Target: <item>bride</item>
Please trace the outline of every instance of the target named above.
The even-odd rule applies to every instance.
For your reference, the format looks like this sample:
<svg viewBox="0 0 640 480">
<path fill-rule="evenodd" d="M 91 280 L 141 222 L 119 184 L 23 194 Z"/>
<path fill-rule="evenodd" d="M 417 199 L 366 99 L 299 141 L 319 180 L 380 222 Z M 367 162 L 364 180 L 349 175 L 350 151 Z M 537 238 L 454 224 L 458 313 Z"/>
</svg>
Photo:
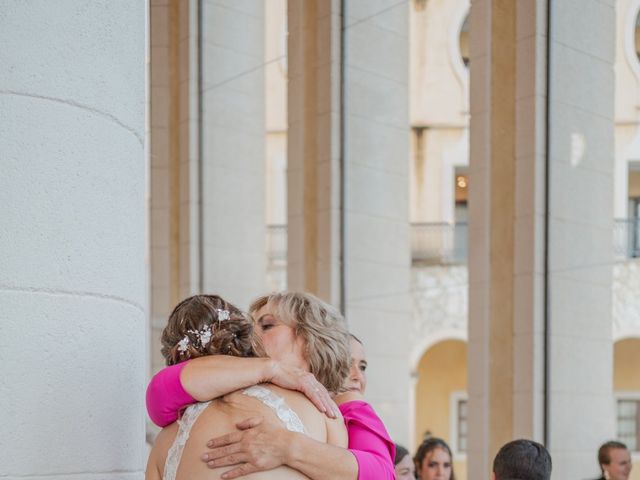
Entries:
<svg viewBox="0 0 640 480">
<path fill-rule="evenodd" d="M 330 418 L 322 413 L 302 394 L 270 384 L 259 384 L 204 402 L 194 404 L 186 408 L 179 420 L 164 428 L 159 434 L 149 457 L 145 480 L 217 479 L 227 468 L 210 469 L 201 459 L 203 448 L 209 439 L 236 430 L 236 424 L 249 417 L 262 417 L 263 422 L 284 426 L 291 431 L 303 433 L 316 440 L 346 448 L 347 436 L 342 417 Z M 216 295 L 197 295 L 185 299 L 175 307 L 162 334 L 162 352 L 167 364 L 181 369 L 183 361 L 208 355 L 222 355 L 238 357 L 265 357 L 264 350 L 258 337 L 254 332 L 253 322 L 237 308 Z M 343 352 L 345 358 L 335 358 L 336 367 L 326 374 L 336 377 L 327 379 L 329 384 L 342 385 L 349 371 L 349 349 L 345 346 L 325 353 L 336 356 Z M 283 360 L 293 367 L 309 370 L 305 355 L 308 340 L 300 336 Z M 285 466 L 248 475 L 252 479 L 307 479 L 304 474 Z M 347 331 L 339 328 L 333 333 L 336 341 L 349 343 Z M 227 372 L 221 371 L 217 375 L 233 374 L 233 368 Z"/>
</svg>

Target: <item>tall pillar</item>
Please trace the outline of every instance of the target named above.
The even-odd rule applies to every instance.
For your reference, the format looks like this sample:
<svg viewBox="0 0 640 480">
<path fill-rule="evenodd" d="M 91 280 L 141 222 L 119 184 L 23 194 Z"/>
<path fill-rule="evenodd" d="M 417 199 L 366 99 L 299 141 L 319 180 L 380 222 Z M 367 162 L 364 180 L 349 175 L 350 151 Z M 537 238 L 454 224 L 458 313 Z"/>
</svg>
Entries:
<svg viewBox="0 0 640 480">
<path fill-rule="evenodd" d="M 333 2 L 288 2 L 289 44 L 288 225 L 288 279 L 290 288 L 308 290 L 343 308 L 351 330 L 364 341 L 370 364 L 367 395 L 384 419 L 393 437 L 406 442 L 409 437 L 409 406 L 408 345 L 410 261 L 408 209 L 409 128 L 408 117 L 408 5 L 386 2 L 382 5 L 369 2 Z M 344 13 L 344 35 L 341 30 Z"/>
<path fill-rule="evenodd" d="M 266 286 L 265 215 L 265 126 L 264 15 L 265 1 L 257 0 L 240 2 L 231 9 L 226 0 L 207 0 L 202 3 L 201 35 L 202 89 L 201 95 L 202 195 L 202 258 L 201 260 L 203 292 L 219 294 L 245 309 L 255 297 L 264 293 Z"/>
<path fill-rule="evenodd" d="M 146 286 L 144 110 L 145 98 L 145 2 L 64 0 L 56 2 L 4 1 L 0 18 L 0 42 L 3 46 L 0 76 L 0 203 L 3 215 L 0 235 L 0 359 L 4 367 L 0 382 L 0 416 L 4 434 L 0 438 L 0 462 L 3 478 L 68 478 L 143 479 L 145 457 L 143 391 L 144 387 Z"/>
<path fill-rule="evenodd" d="M 503 443 L 522 436 L 547 443 L 554 461 L 553 478 L 586 478 L 592 475 L 598 445 L 613 434 L 611 312 L 613 130 L 613 39 L 615 16 L 612 2 L 559 2 L 551 2 L 551 43 L 547 56 L 547 0 L 473 0 L 471 11 L 471 119 L 469 367 L 470 434 L 469 471 L 488 475 L 494 455 Z M 547 89 L 547 64 L 551 74 Z"/>
<path fill-rule="evenodd" d="M 352 331 L 364 341 L 370 361 L 367 395 L 383 418 L 393 438 L 407 443 L 413 427 L 409 428 L 409 353 L 407 349 L 411 316 L 410 285 L 411 256 L 409 238 L 409 104 L 408 100 L 409 48 L 409 4 L 389 1 L 381 5 L 374 2 L 346 2 L 346 83 L 345 108 L 346 136 L 345 140 L 346 180 L 346 314 Z"/>
<path fill-rule="evenodd" d="M 150 54 L 151 62 L 149 72 L 150 96 L 150 240 L 151 374 L 166 364 L 160 352 L 160 337 L 172 309 L 181 299 L 200 291 L 200 203 L 198 123 L 198 15 L 197 0 L 157 0 L 150 5 Z"/>
<path fill-rule="evenodd" d="M 288 199 L 288 288 L 313 292 L 336 306 L 341 304 L 342 287 L 341 264 L 342 246 L 341 213 L 342 199 L 340 103 L 341 76 L 340 71 L 340 1 L 321 2 L 316 0 L 309 2 L 288 2 L 288 9 L 288 141 L 288 178 L 287 183 Z"/>
</svg>

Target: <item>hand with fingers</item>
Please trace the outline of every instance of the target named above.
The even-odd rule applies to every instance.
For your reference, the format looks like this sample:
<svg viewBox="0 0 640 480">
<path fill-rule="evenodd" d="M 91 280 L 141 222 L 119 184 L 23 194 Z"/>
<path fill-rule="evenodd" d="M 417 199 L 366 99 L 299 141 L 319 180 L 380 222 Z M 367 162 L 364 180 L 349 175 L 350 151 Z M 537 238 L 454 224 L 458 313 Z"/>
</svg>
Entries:
<svg viewBox="0 0 640 480">
<path fill-rule="evenodd" d="M 340 415 L 339 410 L 326 388 L 317 380 L 313 374 L 297 367 L 284 365 L 278 362 L 273 362 L 273 369 L 269 381 L 274 384 L 286 389 L 299 391 L 305 395 L 316 407 L 320 411 L 324 413 L 330 418 L 336 418 Z"/>
<path fill-rule="evenodd" d="M 262 417 L 252 417 L 241 422 L 236 425 L 240 431 L 227 434 L 209 441 L 206 446 L 211 449 L 200 457 L 211 468 L 217 468 L 225 466 L 236 466 L 222 475 L 222 479 L 232 479 L 244 476 L 254 472 L 270 470 L 285 464 L 287 457 L 288 448 L 291 443 L 288 435 L 293 434 L 282 427 L 278 427 L 264 422 Z"/>
</svg>

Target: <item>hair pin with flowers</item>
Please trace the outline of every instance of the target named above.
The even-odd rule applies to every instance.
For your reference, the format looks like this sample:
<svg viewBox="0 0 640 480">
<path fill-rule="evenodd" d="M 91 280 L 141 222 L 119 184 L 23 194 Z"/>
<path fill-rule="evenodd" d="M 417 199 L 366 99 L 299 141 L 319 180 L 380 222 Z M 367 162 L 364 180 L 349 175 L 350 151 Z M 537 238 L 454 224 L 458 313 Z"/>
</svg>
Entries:
<svg viewBox="0 0 640 480">
<path fill-rule="evenodd" d="M 220 322 L 225 321 L 230 319 L 230 313 L 228 310 L 224 309 L 217 309 L 216 312 L 217 312 L 218 320 L 218 324 L 220 324 Z"/>
<path fill-rule="evenodd" d="M 187 333 L 196 337 L 202 348 L 206 348 L 209 343 L 210 343 L 214 328 L 213 324 L 204 327 L 200 330 L 188 330 Z M 190 339 L 188 335 L 185 335 L 178 343 L 178 350 L 181 354 L 185 354 L 188 350 L 190 343 Z M 215 309 L 218 317 L 218 326 L 222 321 L 230 320 L 230 314 L 228 310 L 224 309 Z"/>
</svg>

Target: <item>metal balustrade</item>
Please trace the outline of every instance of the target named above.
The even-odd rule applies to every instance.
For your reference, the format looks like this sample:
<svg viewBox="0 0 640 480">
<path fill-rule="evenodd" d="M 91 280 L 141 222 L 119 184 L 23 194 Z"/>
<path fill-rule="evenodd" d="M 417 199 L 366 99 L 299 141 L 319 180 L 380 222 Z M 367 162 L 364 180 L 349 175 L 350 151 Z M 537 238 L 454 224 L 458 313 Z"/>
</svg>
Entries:
<svg viewBox="0 0 640 480">
<path fill-rule="evenodd" d="M 411 251 L 414 264 L 434 265 L 466 264 L 468 253 L 468 226 L 467 222 L 448 223 L 444 222 L 411 223 Z M 615 219 L 613 231 L 613 251 L 616 259 L 636 258 L 640 257 L 640 218 L 631 218 L 627 219 Z M 268 225 L 267 230 L 267 249 L 269 264 L 273 265 L 285 263 L 287 252 L 287 225 Z"/>
<path fill-rule="evenodd" d="M 625 219 L 614 219 L 613 237 L 614 255 L 617 259 L 634 258 L 640 257 L 640 218 L 629 218 Z"/>
<path fill-rule="evenodd" d="M 266 246 L 267 250 L 268 264 L 272 266 L 285 263 L 287 259 L 287 225 L 277 224 L 279 225 L 267 225 L 267 231 Z"/>
<path fill-rule="evenodd" d="M 411 249 L 413 262 L 417 264 L 461 264 L 466 262 L 468 249 L 468 226 L 467 222 L 448 223 L 444 222 L 433 222 L 429 223 L 411 223 Z"/>
</svg>

